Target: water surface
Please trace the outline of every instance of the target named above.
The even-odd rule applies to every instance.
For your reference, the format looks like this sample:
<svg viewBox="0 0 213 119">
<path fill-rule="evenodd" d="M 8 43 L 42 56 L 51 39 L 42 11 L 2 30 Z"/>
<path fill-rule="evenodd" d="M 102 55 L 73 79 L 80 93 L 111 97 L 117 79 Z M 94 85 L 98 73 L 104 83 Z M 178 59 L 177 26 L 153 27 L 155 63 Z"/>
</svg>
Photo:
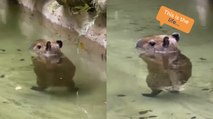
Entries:
<svg viewBox="0 0 213 119">
<path fill-rule="evenodd" d="M 52 24 L 41 16 L 39 13 L 35 12 L 32 13 L 27 10 L 20 7 L 12 2 L 6 2 L 5 0 L 1 0 L 0 11 L 0 95 L 0 118 L 3 119 L 104 119 L 106 111 L 105 107 L 106 95 L 106 87 L 105 61 L 102 60 L 97 49 L 83 49 L 77 50 L 77 46 L 74 39 L 78 36 L 76 32 L 61 28 L 59 26 Z M 39 38 L 45 38 L 50 40 L 54 40 L 58 39 L 63 40 L 64 44 L 62 51 L 66 57 L 73 62 L 76 67 L 76 73 L 74 77 L 74 81 L 79 89 L 78 93 L 72 93 L 63 88 L 50 88 L 44 92 L 39 92 L 29 89 L 34 85 L 36 85 L 36 76 L 33 70 L 33 67 L 31 59 L 31 55 L 29 51 L 29 47 L 32 42 Z M 85 38 L 81 40 L 90 43 Z"/>
<path fill-rule="evenodd" d="M 196 5 L 194 1 L 181 1 L 175 0 L 171 1 L 167 0 L 152 1 L 146 0 L 110 0 L 108 3 L 108 46 L 107 74 L 108 78 L 107 85 L 107 97 L 108 101 L 107 110 L 107 115 L 109 119 L 141 119 L 145 118 L 168 119 L 191 119 L 195 118 L 202 119 L 212 119 L 213 101 L 213 54 L 212 56 L 213 47 L 212 32 L 210 26 L 203 27 L 201 26 L 196 9 Z M 149 98 L 143 96 L 140 94 L 150 92 L 145 80 L 148 73 L 146 63 L 139 58 L 135 48 L 136 41 L 140 38 L 147 35 L 164 34 L 170 34 L 174 32 L 179 32 L 181 36 L 179 47 L 183 54 L 187 56 L 191 61 L 193 66 L 192 69 L 192 75 L 185 87 L 185 90 L 178 95 L 176 95 L 166 92 L 161 93 L 157 98 Z M 161 5 L 164 5 L 195 19 L 195 24 L 191 32 L 188 34 L 183 33 L 166 25 L 159 27 L 159 23 L 155 18 Z"/>
</svg>

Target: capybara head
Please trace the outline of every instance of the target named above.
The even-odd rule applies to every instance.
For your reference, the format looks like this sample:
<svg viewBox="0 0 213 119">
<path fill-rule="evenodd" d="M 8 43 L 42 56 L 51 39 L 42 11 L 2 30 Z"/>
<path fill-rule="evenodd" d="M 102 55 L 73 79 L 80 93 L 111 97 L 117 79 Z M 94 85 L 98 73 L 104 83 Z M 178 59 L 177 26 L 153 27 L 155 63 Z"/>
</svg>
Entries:
<svg viewBox="0 0 213 119">
<path fill-rule="evenodd" d="M 33 55 L 38 56 L 42 56 L 49 57 L 54 56 L 61 55 L 61 51 L 60 48 L 62 48 L 63 44 L 63 42 L 61 40 L 51 41 L 46 40 L 42 39 L 38 39 L 40 40 L 36 40 L 35 43 L 34 41 L 30 48 L 31 51 Z"/>
<path fill-rule="evenodd" d="M 180 40 L 180 34 L 178 33 L 174 33 L 170 35 L 158 35 L 146 36 L 143 38 L 138 40 L 136 44 L 136 48 L 141 51 L 142 51 L 142 53 L 146 52 L 155 53 L 161 53 L 174 52 L 178 51 L 177 45 L 179 40 Z"/>
</svg>

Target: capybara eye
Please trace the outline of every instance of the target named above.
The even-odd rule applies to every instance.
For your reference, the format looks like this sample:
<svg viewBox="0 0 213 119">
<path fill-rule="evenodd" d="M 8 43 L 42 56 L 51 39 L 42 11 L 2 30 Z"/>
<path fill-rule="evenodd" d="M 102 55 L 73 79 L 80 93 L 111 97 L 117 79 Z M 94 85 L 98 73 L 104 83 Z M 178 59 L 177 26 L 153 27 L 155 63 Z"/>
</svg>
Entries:
<svg viewBox="0 0 213 119">
<path fill-rule="evenodd" d="M 46 51 L 50 50 L 49 51 L 52 49 L 51 48 L 51 42 L 49 40 L 46 44 Z"/>
<path fill-rule="evenodd" d="M 153 46 L 157 43 L 153 42 L 149 42 L 150 47 L 151 46 Z"/>
<path fill-rule="evenodd" d="M 37 48 L 40 49 L 42 47 L 39 45 L 37 45 Z"/>
</svg>

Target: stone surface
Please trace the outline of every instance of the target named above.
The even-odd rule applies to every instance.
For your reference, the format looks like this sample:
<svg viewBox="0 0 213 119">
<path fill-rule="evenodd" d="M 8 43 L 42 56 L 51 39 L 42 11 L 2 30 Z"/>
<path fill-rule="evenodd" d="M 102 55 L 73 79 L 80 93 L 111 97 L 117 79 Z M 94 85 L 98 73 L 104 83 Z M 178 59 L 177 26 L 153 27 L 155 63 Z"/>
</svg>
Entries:
<svg viewBox="0 0 213 119">
<path fill-rule="evenodd" d="M 96 25 L 95 19 L 96 17 L 87 13 L 77 14 L 72 14 L 69 10 L 65 8 L 56 1 L 54 0 L 39 1 L 31 0 L 17 0 L 19 1 L 19 3 L 28 8 L 32 11 L 38 11 L 42 14 L 49 20 L 53 23 L 54 23 L 69 29 L 73 29 L 79 33 L 79 36 L 83 35 L 94 41 L 95 41 L 101 45 L 102 46 L 106 48 L 106 26 L 102 27 L 99 27 L 99 25 Z M 103 0 L 99 2 L 100 4 L 100 9 L 105 9 L 104 6 L 104 5 L 106 1 Z M 101 24 L 105 24 L 104 21 L 105 23 L 104 19 Z"/>
</svg>

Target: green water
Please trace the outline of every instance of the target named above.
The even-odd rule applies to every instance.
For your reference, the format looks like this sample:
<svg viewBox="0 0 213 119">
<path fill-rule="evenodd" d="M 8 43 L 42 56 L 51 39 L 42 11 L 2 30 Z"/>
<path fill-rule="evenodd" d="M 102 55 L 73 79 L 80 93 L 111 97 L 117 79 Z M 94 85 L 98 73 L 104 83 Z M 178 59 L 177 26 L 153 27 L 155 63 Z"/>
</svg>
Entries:
<svg viewBox="0 0 213 119">
<path fill-rule="evenodd" d="M 213 54 L 212 56 L 213 47 L 212 32 L 210 26 L 202 27 L 200 24 L 194 1 L 164 0 L 108 0 L 108 18 L 107 22 L 108 28 L 108 41 L 107 80 L 107 115 L 109 119 L 146 119 L 150 116 L 150 118 L 163 119 L 213 119 L 213 74 Z M 146 65 L 143 60 L 139 58 L 135 48 L 136 41 L 140 38 L 147 35 L 164 34 L 170 34 L 174 32 L 180 32 L 181 36 L 179 47 L 183 54 L 190 58 L 193 66 L 192 69 L 192 76 L 186 84 L 184 91 L 177 95 L 166 92 L 161 93 L 158 97 L 152 98 L 145 97 L 140 94 L 150 92 L 145 80 L 148 73 Z M 159 23 L 155 18 L 161 5 L 164 5 L 195 19 L 195 23 L 192 30 L 189 34 L 183 33 L 164 24 L 160 29 Z M 146 110 L 151 110 L 146 113 Z"/>
<path fill-rule="evenodd" d="M 67 39 L 72 39 L 72 32 L 67 30 L 63 30 L 53 25 L 46 26 L 42 23 L 48 22 L 40 16 L 36 16 L 36 12 L 31 14 L 26 12 L 20 7 L 11 3 L 9 5 L 3 0 L 2 0 L 0 7 L 0 79 L 0 118 L 3 119 L 104 119 L 106 116 L 106 108 L 105 101 L 106 103 L 105 61 L 102 61 L 101 58 L 93 53 L 88 53 L 83 51 L 77 52 L 76 45 Z M 32 42 L 38 38 L 55 39 L 59 39 L 63 40 L 64 44 L 62 51 L 74 64 L 76 67 L 76 71 L 74 79 L 76 85 L 80 90 L 76 93 L 72 93 L 62 88 L 50 88 L 44 92 L 39 92 L 29 89 L 34 85 L 36 85 L 36 76 L 33 70 L 33 67 L 31 59 L 31 55 L 28 48 Z"/>
</svg>

